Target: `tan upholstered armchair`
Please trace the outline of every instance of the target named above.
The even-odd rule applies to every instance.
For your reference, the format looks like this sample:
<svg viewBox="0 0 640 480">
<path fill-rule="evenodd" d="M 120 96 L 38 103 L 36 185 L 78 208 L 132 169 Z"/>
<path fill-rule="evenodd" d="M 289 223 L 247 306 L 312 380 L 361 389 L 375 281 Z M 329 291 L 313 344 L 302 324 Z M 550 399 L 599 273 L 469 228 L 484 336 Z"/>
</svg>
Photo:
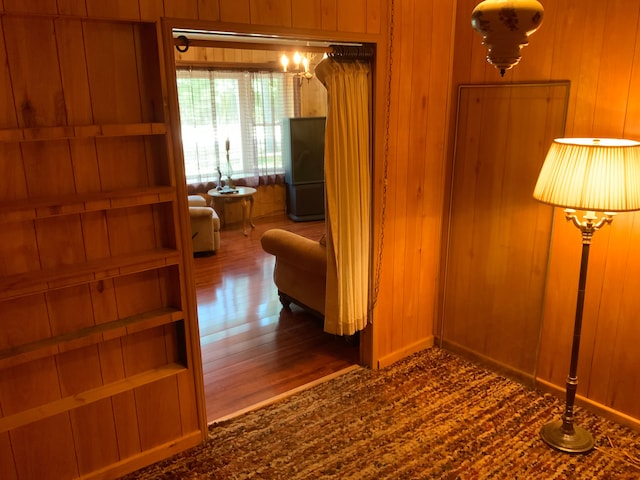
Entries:
<svg viewBox="0 0 640 480">
<path fill-rule="evenodd" d="M 220 246 L 220 220 L 214 209 L 208 206 L 205 199 L 199 195 L 189 195 L 188 200 L 192 235 L 193 251 L 195 256 L 211 254 L 218 250 Z"/>
<path fill-rule="evenodd" d="M 325 316 L 325 292 L 327 257 L 324 242 L 312 240 L 282 229 L 270 229 L 263 234 L 261 241 L 263 250 L 275 256 L 274 279 L 282 305 L 288 309 L 291 302 L 321 316 Z"/>
</svg>

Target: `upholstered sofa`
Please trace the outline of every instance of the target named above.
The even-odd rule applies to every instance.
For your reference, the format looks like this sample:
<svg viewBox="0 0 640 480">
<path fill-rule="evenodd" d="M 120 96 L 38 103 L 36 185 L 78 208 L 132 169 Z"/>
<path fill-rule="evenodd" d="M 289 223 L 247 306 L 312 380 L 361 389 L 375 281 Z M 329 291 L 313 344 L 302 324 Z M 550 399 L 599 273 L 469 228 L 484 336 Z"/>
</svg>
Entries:
<svg viewBox="0 0 640 480">
<path fill-rule="evenodd" d="M 325 302 L 327 259 L 326 250 L 323 240 L 315 241 L 282 229 L 269 229 L 261 236 L 261 244 L 264 251 L 275 256 L 275 264 L 273 278 L 278 291 L 280 300 L 284 308 L 290 309 L 290 304 L 294 303 L 320 316 L 325 316 Z"/>
<path fill-rule="evenodd" d="M 199 256 L 213 254 L 220 248 L 220 220 L 214 209 L 208 206 L 204 197 L 200 195 L 189 195 L 188 198 L 193 247 L 194 255 Z"/>
</svg>

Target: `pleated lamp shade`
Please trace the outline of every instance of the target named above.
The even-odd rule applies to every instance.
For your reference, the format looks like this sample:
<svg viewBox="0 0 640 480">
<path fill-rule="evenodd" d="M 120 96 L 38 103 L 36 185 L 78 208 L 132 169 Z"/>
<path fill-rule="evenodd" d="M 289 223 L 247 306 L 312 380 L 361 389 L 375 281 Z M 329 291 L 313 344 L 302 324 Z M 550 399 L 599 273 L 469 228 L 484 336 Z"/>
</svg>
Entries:
<svg viewBox="0 0 640 480">
<path fill-rule="evenodd" d="M 605 212 L 618 212 L 640 210 L 640 142 L 624 139 L 563 138 L 554 140 L 549 150 L 541 170 L 533 195 L 539 201 L 556 206 L 578 210 Z"/>
</svg>

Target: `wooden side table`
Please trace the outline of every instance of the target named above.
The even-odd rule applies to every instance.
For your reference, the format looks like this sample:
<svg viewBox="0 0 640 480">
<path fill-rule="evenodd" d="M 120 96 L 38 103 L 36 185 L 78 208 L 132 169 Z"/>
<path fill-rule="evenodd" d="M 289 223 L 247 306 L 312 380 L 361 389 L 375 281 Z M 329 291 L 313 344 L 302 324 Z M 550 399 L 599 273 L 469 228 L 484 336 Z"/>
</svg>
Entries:
<svg viewBox="0 0 640 480">
<path fill-rule="evenodd" d="M 252 216 L 254 200 L 254 194 L 256 193 L 256 189 L 251 187 L 236 187 L 236 191 L 231 193 L 222 192 L 216 189 L 211 189 L 206 193 L 215 199 L 220 199 L 224 204 L 234 202 L 240 202 L 242 207 L 242 226 L 244 236 L 248 235 L 248 227 L 255 228 L 255 226 L 252 221 Z M 223 224 L 226 223 L 226 215 L 223 213 Z"/>
</svg>

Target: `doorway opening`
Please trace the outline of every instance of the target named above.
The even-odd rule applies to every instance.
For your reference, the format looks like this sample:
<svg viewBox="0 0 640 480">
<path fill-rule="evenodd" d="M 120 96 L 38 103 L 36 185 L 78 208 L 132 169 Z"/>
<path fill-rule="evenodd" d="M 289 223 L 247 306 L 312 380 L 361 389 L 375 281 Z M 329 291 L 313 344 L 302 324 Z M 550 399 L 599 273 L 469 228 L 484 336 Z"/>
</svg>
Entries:
<svg viewBox="0 0 640 480">
<path fill-rule="evenodd" d="M 319 241 L 324 232 L 324 222 L 320 220 L 297 222 L 286 216 L 286 184 L 282 165 L 265 179 L 260 175 L 247 175 L 242 152 L 258 152 L 259 148 L 241 139 L 261 131 L 258 143 L 274 146 L 272 153 L 261 152 L 264 156 L 281 154 L 280 129 L 276 122 L 251 123 L 249 134 L 239 131 L 243 122 L 233 127 L 233 119 L 214 100 L 207 106 L 212 123 L 209 131 L 219 131 L 216 139 L 202 133 L 202 143 L 218 154 L 212 156 L 213 171 L 188 186 L 189 193 L 204 194 L 220 180 L 221 174 L 217 167 L 227 161 L 227 151 L 234 182 L 238 184 L 251 184 L 257 189 L 253 214 L 254 227 L 245 236 L 237 226 L 243 216 L 239 206 L 231 203 L 213 203 L 213 207 L 223 220 L 224 226 L 220 232 L 220 248 L 214 255 L 193 259 L 207 410 L 207 421 L 211 422 L 232 416 L 357 365 L 359 358 L 359 345 L 352 340 L 328 335 L 322 331 L 322 320 L 294 305 L 289 312 L 280 305 L 273 279 L 274 258 L 261 250 L 259 239 L 267 228 L 283 228 Z M 255 38 L 233 36 L 233 43 L 218 36 L 203 38 L 203 33 L 190 37 L 188 49 L 178 41 L 174 54 L 176 70 L 200 72 L 193 78 L 210 77 L 203 90 L 211 90 L 217 78 L 209 76 L 208 71 L 229 72 L 218 79 L 223 87 L 248 76 L 253 72 L 270 72 L 272 78 L 282 78 L 292 85 L 293 106 L 287 108 L 293 118 L 326 116 L 326 91 L 316 78 L 285 73 L 281 60 L 284 53 L 292 57 L 296 50 L 318 61 L 322 58 L 320 45 L 297 41 L 277 42 L 273 39 L 255 42 Z M 239 89 L 226 94 L 227 105 L 240 108 L 241 97 Z M 254 90 L 250 101 L 241 108 L 260 112 Z M 265 130 L 269 130 L 271 141 L 265 139 Z M 232 121 L 212 124 L 221 118 Z M 177 39 L 182 32 L 176 31 L 174 35 Z M 183 125 L 183 143 L 186 136 Z"/>
</svg>

